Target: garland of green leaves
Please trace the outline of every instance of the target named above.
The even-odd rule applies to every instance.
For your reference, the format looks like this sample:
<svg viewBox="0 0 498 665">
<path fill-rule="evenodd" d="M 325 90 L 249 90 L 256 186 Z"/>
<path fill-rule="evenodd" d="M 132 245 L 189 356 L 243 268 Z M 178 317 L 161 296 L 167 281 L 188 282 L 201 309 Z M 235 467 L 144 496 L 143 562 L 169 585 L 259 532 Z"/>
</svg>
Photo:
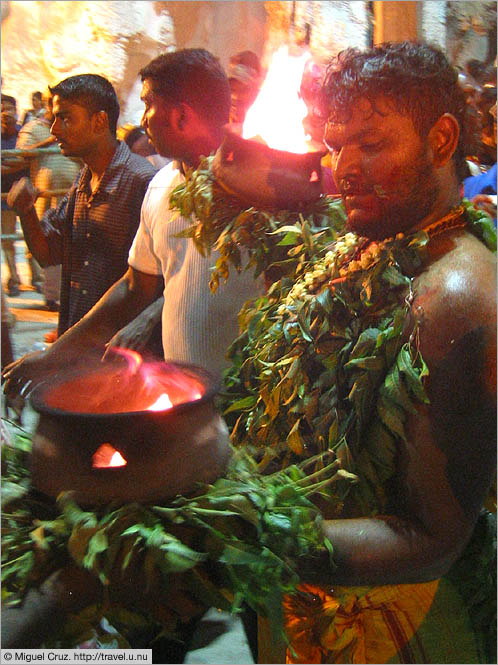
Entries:
<svg viewBox="0 0 498 665">
<path fill-rule="evenodd" d="M 142 566 L 150 585 L 159 579 L 167 591 L 172 573 L 181 576 L 181 588 L 199 608 L 212 606 L 236 612 L 244 600 L 260 614 L 273 616 L 278 622 L 279 593 L 291 592 L 299 582 L 298 559 L 316 550 L 328 550 L 332 557 L 332 545 L 321 536 L 320 513 L 308 497 L 328 491 L 343 474 L 335 460 L 319 473 L 309 473 L 307 464 L 287 468 L 270 476 L 264 476 L 257 470 L 254 460 L 242 451 L 235 451 L 226 475 L 189 498 L 180 497 L 161 505 L 110 505 L 94 511 L 83 510 L 72 499 L 70 493 L 63 493 L 52 503 L 30 489 L 29 458 L 31 447 L 30 437 L 19 433 L 14 442 L 2 448 L 2 597 L 7 606 L 18 605 L 29 588 L 39 586 L 49 575 L 71 559 L 96 575 L 105 586 L 117 561 L 122 568 Z M 104 606 L 91 608 L 69 624 L 50 646 L 73 646 L 98 634 L 100 620 L 104 615 L 120 632 L 120 645 L 126 645 L 137 629 L 157 624 L 159 620 L 126 611 L 110 600 Z M 168 593 L 156 633 L 174 635 L 178 621 L 184 620 L 174 593 Z M 164 624 L 165 608 L 169 620 Z"/>
<path fill-rule="evenodd" d="M 279 277 L 264 296 L 248 303 L 239 315 L 241 334 L 229 351 L 232 366 L 225 376 L 225 388 L 220 404 L 231 429 L 233 445 L 249 448 L 258 459 L 261 470 L 280 468 L 304 458 L 332 451 L 345 469 L 358 476 L 359 482 L 348 484 L 360 515 L 383 511 L 385 498 L 382 488 L 394 471 L 396 440 L 404 437 L 404 421 L 420 402 L 427 402 L 423 382 L 428 370 L 417 348 L 417 322 L 411 311 L 412 281 L 423 264 L 429 236 L 424 232 L 388 239 L 361 251 L 367 240 L 347 232 L 335 241 L 338 231 L 344 228 L 345 215 L 340 203 L 324 196 L 305 213 L 240 209 L 240 203 L 227 197 L 212 177 L 208 158 L 198 171 L 188 173 L 185 181 L 172 194 L 171 203 L 183 216 L 194 215 L 196 222 L 182 234 L 192 238 L 203 255 L 218 251 L 211 284 L 214 291 L 221 278 L 228 278 L 229 268 L 254 270 L 255 277 L 263 271 Z M 496 231 L 489 217 L 466 202 L 467 227 L 496 252 Z M 338 499 L 330 502 L 331 515 L 339 515 L 342 503 Z M 413 317 L 411 334 L 406 334 L 407 316 Z"/>
<path fill-rule="evenodd" d="M 269 209 L 247 208 L 237 199 L 228 195 L 215 180 L 211 170 L 212 156 L 202 159 L 197 170 L 188 170 L 184 182 L 177 186 L 170 196 L 170 206 L 186 219 L 193 218 L 193 224 L 179 235 L 190 238 L 204 257 L 213 250 L 218 252 L 209 287 L 215 292 L 221 279 L 228 280 L 230 267 L 239 271 L 253 268 L 255 277 L 271 269 L 273 275 L 293 274 L 299 269 L 301 249 L 313 252 L 311 233 L 320 229 L 329 242 L 333 240 L 338 232 L 344 228 L 346 214 L 338 201 L 327 197 L 323 197 L 299 211 Z M 288 247 L 294 244 L 295 237 L 281 238 L 287 225 L 302 224 L 305 247 Z"/>
</svg>

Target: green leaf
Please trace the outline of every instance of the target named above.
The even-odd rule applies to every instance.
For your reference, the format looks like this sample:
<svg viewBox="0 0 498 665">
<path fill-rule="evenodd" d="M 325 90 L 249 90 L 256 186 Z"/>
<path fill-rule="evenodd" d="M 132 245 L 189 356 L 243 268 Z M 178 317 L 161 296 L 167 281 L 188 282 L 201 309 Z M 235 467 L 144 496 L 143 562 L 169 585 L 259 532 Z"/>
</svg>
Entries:
<svg viewBox="0 0 498 665">
<path fill-rule="evenodd" d="M 404 275 L 394 266 L 390 265 L 383 271 L 382 275 L 382 279 L 394 287 L 405 286 L 411 282 L 410 278 Z"/>
<path fill-rule="evenodd" d="M 273 533 L 271 534 L 276 536 L 277 532 L 281 532 L 292 533 L 292 522 L 291 517 L 280 513 L 271 512 L 265 512 L 263 518 L 264 523 L 268 529 Z"/>
<path fill-rule="evenodd" d="M 400 409 L 392 402 L 381 398 L 377 405 L 377 411 L 381 420 L 387 428 L 395 434 L 399 436 L 402 440 L 406 441 L 404 426 L 405 417 L 404 412 Z"/>
<path fill-rule="evenodd" d="M 238 400 L 231 404 L 228 408 L 224 410 L 224 415 L 235 411 L 248 410 L 252 409 L 255 405 L 257 401 L 257 397 L 251 395 Z"/>
<path fill-rule="evenodd" d="M 357 358 L 353 359 L 344 365 L 344 369 L 348 370 L 355 369 L 361 369 L 369 371 L 381 371 L 384 367 L 384 359 L 379 356 L 365 356 L 367 357 Z"/>
<path fill-rule="evenodd" d="M 260 553 L 252 547 L 239 541 L 238 543 L 226 544 L 224 547 L 223 552 L 219 558 L 219 562 L 222 563 L 239 566 L 250 564 L 257 565 L 261 563 Z"/>
<path fill-rule="evenodd" d="M 93 536 L 89 539 L 86 553 L 83 559 L 82 565 L 90 569 L 94 569 L 96 560 L 99 554 L 106 551 L 109 545 L 108 539 L 103 530 L 97 530 Z"/>
</svg>

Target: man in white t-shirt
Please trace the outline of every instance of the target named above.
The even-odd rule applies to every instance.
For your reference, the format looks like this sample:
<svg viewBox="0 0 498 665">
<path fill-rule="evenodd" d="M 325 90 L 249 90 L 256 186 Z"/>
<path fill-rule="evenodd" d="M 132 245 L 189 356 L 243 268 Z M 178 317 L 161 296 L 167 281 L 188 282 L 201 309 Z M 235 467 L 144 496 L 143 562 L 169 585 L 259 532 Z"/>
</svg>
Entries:
<svg viewBox="0 0 498 665">
<path fill-rule="evenodd" d="M 202 257 L 191 240 L 174 237 L 192 221 L 174 217 L 169 208 L 169 193 L 181 181 L 184 167 L 197 167 L 201 157 L 215 152 L 224 137 L 224 125 L 228 122 L 231 98 L 228 80 L 217 58 L 203 49 L 185 49 L 157 56 L 141 72 L 143 85 L 141 97 L 145 105 L 142 123 L 157 152 L 180 163 L 180 170 L 168 163 L 151 181 L 143 203 L 140 226 L 129 254 L 129 268 L 123 277 L 111 287 L 92 310 L 47 350 L 26 356 L 9 367 L 5 373 L 7 392 L 18 392 L 29 381 L 36 383 L 69 361 L 74 362 L 92 352 L 102 354 L 105 344 L 133 347 L 146 337 L 162 313 L 164 358 L 199 364 L 218 376 L 226 365 L 225 353 L 238 332 L 237 315 L 246 300 L 256 294 L 262 283 L 254 281 L 251 273 L 245 272 L 221 285 L 214 295 L 209 290 L 210 271 L 217 257 Z"/>
<path fill-rule="evenodd" d="M 178 238 L 178 234 L 190 225 L 191 221 L 174 215 L 169 208 L 169 194 L 183 179 L 182 173 L 170 164 L 162 168 L 151 182 L 143 202 L 140 227 L 130 250 L 129 264 L 134 271 L 162 276 L 164 280 L 164 303 L 162 307 L 162 339 L 165 358 L 198 364 L 217 374 L 226 364 L 225 355 L 228 347 L 238 334 L 237 315 L 243 303 L 254 295 L 255 283 L 248 273 L 235 274 L 226 284 L 220 284 L 216 294 L 211 293 L 209 286 L 213 257 L 203 257 L 190 239 Z"/>
</svg>

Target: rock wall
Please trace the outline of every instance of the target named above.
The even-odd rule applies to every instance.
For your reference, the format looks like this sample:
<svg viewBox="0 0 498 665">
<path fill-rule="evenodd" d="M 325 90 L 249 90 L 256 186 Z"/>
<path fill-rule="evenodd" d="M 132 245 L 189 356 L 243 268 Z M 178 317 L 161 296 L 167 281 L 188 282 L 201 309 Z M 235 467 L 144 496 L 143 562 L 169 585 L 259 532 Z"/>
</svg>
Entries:
<svg viewBox="0 0 498 665">
<path fill-rule="evenodd" d="M 282 2 L 272 1 L 264 2 L 268 15 L 268 36 L 263 57 L 266 65 L 271 55 L 280 45 L 289 41 L 309 39 L 309 47 L 315 59 L 320 62 L 326 61 L 348 46 L 363 48 L 369 44 L 372 24 L 368 3 L 360 0 L 350 2 L 338 0 L 333 2 L 321 1 Z"/>
<path fill-rule="evenodd" d="M 100 73 L 112 81 L 120 97 L 122 112 L 120 122 L 138 123 L 141 115 L 139 70 L 159 53 L 176 48 L 203 47 L 217 55 L 226 68 L 230 55 L 248 49 L 255 51 L 266 66 L 275 50 L 284 43 L 308 39 L 310 48 L 316 60 L 323 61 L 348 46 L 365 47 L 372 42 L 373 22 L 370 10 L 371 3 L 362 1 L 248 1 L 183 1 L 173 2 L 120 0 L 116 1 L 12 1 L 2 0 L 1 5 L 2 27 L 2 91 L 17 97 L 20 113 L 31 106 L 30 94 L 73 74 L 88 72 Z M 446 48 L 452 61 L 461 65 L 471 57 L 483 60 L 496 55 L 496 2 L 448 2 L 433 0 L 420 3 L 418 24 L 421 37 Z"/>
<path fill-rule="evenodd" d="M 447 19 L 446 26 L 446 47 L 449 56 L 454 63 L 462 67 L 470 59 L 475 59 L 488 63 L 496 62 L 497 50 L 497 2 L 462 1 L 460 2 L 448 2 L 446 15 Z"/>
<path fill-rule="evenodd" d="M 250 49 L 261 55 L 266 35 L 266 14 L 263 2 L 202 2 L 106 1 L 2 1 L 2 91 L 17 98 L 20 114 L 31 105 L 30 94 L 36 90 L 43 90 L 70 75 L 92 72 L 106 76 L 113 83 L 119 96 L 122 110 L 120 122 L 138 123 L 143 108 L 139 99 L 141 84 L 137 76 L 140 69 L 159 53 L 176 48 L 191 47 L 204 47 L 215 53 L 225 67 L 231 54 L 241 50 Z"/>
</svg>

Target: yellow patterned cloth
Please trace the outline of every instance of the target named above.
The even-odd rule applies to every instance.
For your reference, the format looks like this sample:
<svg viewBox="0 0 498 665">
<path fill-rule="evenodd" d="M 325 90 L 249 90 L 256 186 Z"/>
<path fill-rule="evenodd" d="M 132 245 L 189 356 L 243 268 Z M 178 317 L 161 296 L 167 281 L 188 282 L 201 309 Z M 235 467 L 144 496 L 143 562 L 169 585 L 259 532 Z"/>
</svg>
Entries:
<svg viewBox="0 0 498 665">
<path fill-rule="evenodd" d="M 387 585 L 376 587 L 339 587 L 329 590 L 306 584 L 300 586 L 298 593 L 284 600 L 285 624 L 291 647 L 287 649 L 286 663 L 484 663 L 462 600 L 454 587 L 445 579 L 420 584 Z"/>
</svg>

